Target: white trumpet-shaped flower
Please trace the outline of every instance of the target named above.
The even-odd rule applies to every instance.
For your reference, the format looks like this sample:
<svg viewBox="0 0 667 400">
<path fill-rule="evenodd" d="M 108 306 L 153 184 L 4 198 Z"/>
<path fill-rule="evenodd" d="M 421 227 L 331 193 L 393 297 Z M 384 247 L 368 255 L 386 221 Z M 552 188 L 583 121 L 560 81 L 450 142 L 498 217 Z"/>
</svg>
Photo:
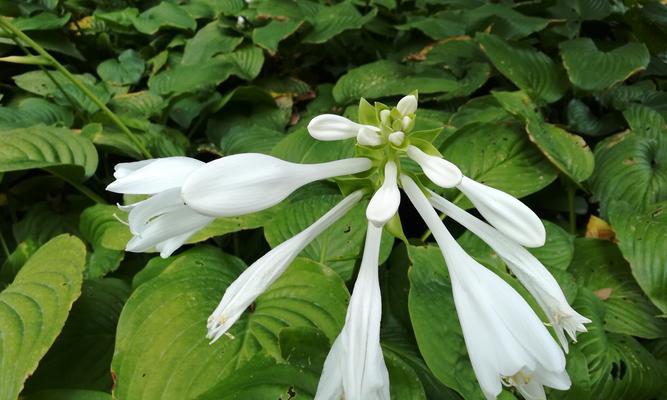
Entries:
<svg viewBox="0 0 667 400">
<path fill-rule="evenodd" d="M 380 343 L 380 328 L 382 304 L 377 270 L 382 228 L 369 223 L 367 230 L 364 252 L 358 276 L 354 286 L 347 313 L 344 327 L 334 343 L 325 362 L 315 398 L 317 400 L 339 400 L 343 398 L 347 400 L 390 400 L 389 378 Z"/>
<path fill-rule="evenodd" d="M 219 304 L 208 319 L 208 337 L 213 343 L 226 333 L 248 307 L 260 295 L 279 277 L 303 249 L 321 233 L 333 224 L 357 204 L 363 195 L 363 191 L 356 191 L 346 197 L 333 208 L 307 228 L 295 236 L 280 244 L 251 265 L 227 288 Z"/>
<path fill-rule="evenodd" d="M 569 389 L 571 382 L 565 370 L 565 358 L 563 352 L 525 300 L 506 282 L 477 262 L 464 251 L 448 231 L 417 185 L 404 174 L 401 179 L 404 189 L 417 210 L 433 233 L 445 259 L 450 276 L 455 304 L 474 372 L 487 399 L 494 399 L 501 393 L 503 384 L 514 386 L 528 400 L 545 399 L 544 386 L 562 390 Z"/>
<path fill-rule="evenodd" d="M 432 182 L 441 187 L 446 188 L 455 187 L 461 183 L 463 176 L 459 168 L 452 163 L 440 157 L 434 156 L 427 154 L 415 146 L 409 145 L 407 149 L 407 155 L 413 160 L 419 164 L 425 174 Z"/>
<path fill-rule="evenodd" d="M 488 222 L 504 234 L 526 247 L 539 247 L 545 244 L 546 234 L 544 226 L 537 215 L 523 203 L 507 193 L 480 183 L 464 176 L 457 188 L 461 190 Z"/>
<path fill-rule="evenodd" d="M 316 139 L 324 141 L 340 140 L 358 137 L 357 136 L 362 128 L 372 131 L 378 131 L 379 129 L 373 126 L 359 124 L 339 115 L 331 114 L 324 114 L 314 117 L 309 123 L 307 128 L 311 136 Z"/>
<path fill-rule="evenodd" d="M 192 173 L 205 164 L 201 161 L 185 157 L 171 157 L 159 159 L 117 164 L 114 175 L 116 180 L 107 186 L 107 190 L 118 193 L 131 194 L 143 194 L 154 195 L 148 199 L 120 208 L 128 212 L 128 224 L 133 237 L 126 245 L 126 250 L 132 252 L 144 252 L 156 247 L 162 257 L 168 257 L 195 233 L 209 224 L 214 218 L 198 213 L 185 204 L 181 196 L 181 186 Z"/>
<path fill-rule="evenodd" d="M 367 146 L 378 146 L 384 143 L 385 139 L 375 130 L 371 129 L 366 126 L 362 126 L 359 130 L 357 136 L 357 142 L 362 145 Z"/>
<path fill-rule="evenodd" d="M 237 216 L 262 210 L 277 204 L 298 188 L 308 183 L 337 176 L 353 174 L 368 170 L 371 166 L 371 161 L 365 158 L 351 158 L 316 164 L 300 164 L 288 162 L 271 156 L 257 153 L 244 153 L 221 158 L 208 163 L 190 174 L 183 185 L 181 194 L 188 206 L 201 213 L 207 215 L 222 217 Z"/>
<path fill-rule="evenodd" d="M 415 113 L 418 107 L 418 103 L 416 95 L 409 95 L 404 97 L 398 102 L 396 107 L 399 112 L 402 116 L 407 116 Z"/>
<path fill-rule="evenodd" d="M 482 221 L 433 192 L 430 192 L 430 202 L 437 209 L 445 213 L 484 241 L 503 259 L 514 274 L 533 296 L 546 314 L 563 348 L 568 352 L 568 342 L 565 336 L 564 331 L 575 341 L 577 332 L 586 332 L 585 323 L 591 323 L 589 319 L 582 316 L 569 305 L 562 290 L 553 276 L 536 257 L 523 247 L 488 224 Z"/>
<path fill-rule="evenodd" d="M 380 188 L 373 195 L 367 207 L 366 212 L 367 219 L 373 224 L 378 227 L 382 226 L 390 220 L 396 213 L 400 204 L 400 194 L 397 183 L 397 169 L 396 165 L 393 161 L 389 161 L 385 164 L 384 173 L 384 181 Z"/>
</svg>

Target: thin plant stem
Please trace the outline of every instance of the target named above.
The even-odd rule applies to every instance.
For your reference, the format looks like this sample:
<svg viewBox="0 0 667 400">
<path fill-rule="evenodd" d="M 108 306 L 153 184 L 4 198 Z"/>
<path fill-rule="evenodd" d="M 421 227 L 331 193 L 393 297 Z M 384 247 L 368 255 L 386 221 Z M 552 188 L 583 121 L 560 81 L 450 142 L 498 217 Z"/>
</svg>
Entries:
<svg viewBox="0 0 667 400">
<path fill-rule="evenodd" d="M 107 202 L 101 197 L 90 189 L 83 185 L 73 180 L 57 171 L 53 169 L 47 168 L 46 171 L 59 178 L 63 180 L 79 191 L 79 192 L 87 197 L 96 203 L 101 204 L 107 204 Z"/>
<path fill-rule="evenodd" d="M 9 259 L 11 254 L 8 247 L 3 234 L 2 233 L 1 229 L 0 231 L 0 243 L 2 246 L 3 251 L 5 255 L 6 259 Z"/>
<path fill-rule="evenodd" d="M 0 26 L 6 31 L 12 34 L 19 39 L 26 43 L 51 63 L 54 68 L 60 72 L 80 90 L 114 122 L 129 138 L 146 158 L 152 158 L 150 153 L 137 137 L 122 121 L 119 117 L 104 104 L 87 86 L 83 84 L 41 46 L 24 33 L 5 18 L 0 18 Z"/>
</svg>

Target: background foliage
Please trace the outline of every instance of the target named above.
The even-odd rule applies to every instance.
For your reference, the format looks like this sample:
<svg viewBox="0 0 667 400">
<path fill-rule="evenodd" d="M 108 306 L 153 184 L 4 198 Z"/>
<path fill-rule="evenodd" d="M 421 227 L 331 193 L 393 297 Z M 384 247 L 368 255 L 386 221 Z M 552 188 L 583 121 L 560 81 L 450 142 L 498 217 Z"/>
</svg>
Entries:
<svg viewBox="0 0 667 400">
<path fill-rule="evenodd" d="M 354 153 L 350 143 L 317 143 L 303 128 L 315 114 L 337 112 L 353 117 L 359 97 L 390 102 L 415 89 L 420 91 L 419 126 L 443 129 L 433 143 L 468 176 L 522 198 L 546 220 L 548 243 L 533 252 L 552 271 L 577 309 L 594 321 L 567 355 L 573 389 L 549 394 L 552 399 L 664 399 L 667 364 L 667 164 L 667 6 L 655 0 L 559 0 L 505 1 L 463 0 L 368 1 L 216 0 L 0 0 L 0 12 L 21 32 L 0 31 L 0 210 L 2 243 L 0 285 L 0 398 L 83 400 L 130 399 L 265 399 L 312 398 L 329 345 L 341 328 L 365 228 L 362 204 L 307 248 L 287 272 L 230 331 L 236 340 L 223 339 L 209 347 L 205 337 L 205 320 L 227 286 L 246 265 L 317 218 L 341 197 L 333 183 L 318 183 L 301 190 L 275 208 L 258 214 L 218 220 L 191 240 L 199 243 L 164 260 L 152 254 L 127 254 L 122 250 L 130 236 L 113 204 L 124 200 L 105 192 L 115 162 L 187 154 L 204 160 L 247 151 L 272 154 L 288 160 L 312 163 Z M 481 399 L 481 394 L 471 370 L 454 307 L 445 265 L 414 212 L 405 203 L 401 211 L 408 244 L 385 237 L 381 271 L 384 306 L 382 341 L 395 399 Z M 502 261 L 479 239 L 458 229 L 460 243 L 478 260 L 513 282 Z"/>
</svg>

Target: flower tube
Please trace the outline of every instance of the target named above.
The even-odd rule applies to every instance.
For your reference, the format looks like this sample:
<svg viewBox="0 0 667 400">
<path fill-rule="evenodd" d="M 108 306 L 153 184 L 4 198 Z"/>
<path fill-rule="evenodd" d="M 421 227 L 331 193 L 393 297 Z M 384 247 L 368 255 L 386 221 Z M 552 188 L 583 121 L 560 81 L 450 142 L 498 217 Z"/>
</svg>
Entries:
<svg viewBox="0 0 667 400">
<path fill-rule="evenodd" d="M 300 233 L 277 246 L 247 268 L 226 290 L 219 304 L 208 319 L 208 337 L 212 343 L 224 335 L 256 298 L 269 288 L 279 277 L 306 246 L 320 234 L 348 212 L 353 206 L 357 204 L 363 195 L 363 191 L 356 191 L 346 197 L 333 208 Z"/>
</svg>

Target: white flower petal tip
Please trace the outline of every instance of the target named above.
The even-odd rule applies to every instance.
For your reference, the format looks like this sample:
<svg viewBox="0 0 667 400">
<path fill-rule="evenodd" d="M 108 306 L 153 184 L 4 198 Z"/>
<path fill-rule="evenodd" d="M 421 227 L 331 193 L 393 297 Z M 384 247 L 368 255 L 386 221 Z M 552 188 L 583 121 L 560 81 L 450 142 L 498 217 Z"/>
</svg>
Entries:
<svg viewBox="0 0 667 400">
<path fill-rule="evenodd" d="M 415 113 L 418 107 L 418 102 L 416 96 L 412 95 L 409 95 L 404 97 L 398 102 L 397 107 L 398 110 L 402 116 L 407 116 L 407 115 Z"/>
<path fill-rule="evenodd" d="M 168 157 L 129 163 L 123 163 L 115 165 L 115 171 L 114 176 L 116 180 L 107 186 L 106 190 L 117 193 L 132 194 L 154 194 L 172 188 L 181 186 L 187 177 L 198 168 L 202 167 L 205 163 L 196 159 L 185 157 Z"/>
<path fill-rule="evenodd" d="M 458 187 L 468 198 L 489 223 L 506 235 L 526 247 L 539 247 L 545 244 L 546 237 L 546 230 L 540 219 L 530 208 L 514 197 L 504 192 L 477 182 L 464 176 Z"/>
<path fill-rule="evenodd" d="M 384 175 L 384 181 L 380 188 L 375 193 L 372 197 L 367 207 L 366 212 L 367 219 L 376 226 L 380 227 L 387 223 L 396 213 L 400 204 L 400 192 L 397 183 L 397 168 L 395 162 L 389 161 L 385 164 Z"/>
<path fill-rule="evenodd" d="M 359 131 L 363 127 L 376 131 L 378 130 L 378 128 L 366 125 L 362 125 L 352 121 L 342 116 L 333 114 L 325 114 L 314 117 L 309 123 L 307 128 L 311 136 L 317 140 L 328 141 L 348 139 L 356 137 Z"/>
<path fill-rule="evenodd" d="M 508 266 L 513 273 L 528 290 L 536 300 L 547 316 L 563 349 L 568 352 L 568 343 L 564 331 L 575 341 L 577 332 L 585 332 L 586 328 L 582 325 L 591 321 L 577 313 L 568 303 L 562 290 L 556 280 L 541 262 L 537 258 L 518 243 L 487 223 L 481 220 L 433 192 L 429 191 L 430 196 L 429 200 L 433 206 L 462 225 L 489 245 Z"/>
<path fill-rule="evenodd" d="M 544 325 L 523 298 L 509 284 L 476 261 L 465 252 L 447 230 L 435 211 L 414 181 L 406 176 L 401 176 L 401 182 L 407 195 L 432 232 L 440 248 L 450 273 L 453 295 L 465 342 L 475 374 L 484 393 L 488 399 L 495 399 L 501 392 L 503 383 L 515 386 L 523 393 L 534 398 L 540 398 L 544 386 L 562 389 L 569 387 L 569 379 L 565 370 L 565 356 Z"/>
<path fill-rule="evenodd" d="M 326 359 L 315 396 L 315 400 L 339 400 L 343 398 L 353 400 L 390 400 L 389 378 L 380 343 L 380 331 L 382 304 L 378 275 L 378 262 L 382 228 L 369 224 L 368 226 L 363 256 L 359 272 L 350 300 L 343 329 L 335 341 Z"/>
<path fill-rule="evenodd" d="M 375 129 L 371 129 L 367 126 L 362 126 L 359 130 L 357 136 L 357 141 L 360 145 L 369 146 L 378 146 L 384 143 L 384 139 Z"/>
<path fill-rule="evenodd" d="M 392 133 L 388 136 L 388 140 L 393 144 L 398 147 L 399 147 L 403 144 L 405 137 L 405 133 L 401 131 L 397 131 Z"/>
<path fill-rule="evenodd" d="M 241 316 L 246 309 L 265 291 L 273 284 L 304 248 L 321 233 L 338 220 L 357 204 L 363 195 L 363 191 L 356 191 L 346 197 L 329 211 L 300 233 L 277 246 L 256 261 L 245 270 L 241 274 L 226 290 L 219 304 L 208 319 L 207 327 L 208 331 L 207 337 L 213 343 L 222 337 Z"/>
<path fill-rule="evenodd" d="M 380 111 L 380 120 L 381 124 L 385 124 L 388 122 L 391 112 L 389 109 L 385 109 Z"/>
<path fill-rule="evenodd" d="M 238 216 L 262 210 L 277 204 L 298 188 L 313 181 L 362 172 L 368 170 L 372 165 L 371 161 L 365 158 L 352 158 L 317 164 L 298 164 L 285 161 L 267 155 L 254 153 L 245 153 L 226 157 L 210 162 L 190 175 L 182 186 L 181 195 L 188 206 L 205 215 L 221 217 Z"/>
<path fill-rule="evenodd" d="M 419 164 L 425 174 L 432 182 L 441 187 L 446 188 L 454 187 L 460 184 L 463 177 L 462 173 L 458 167 L 452 163 L 440 157 L 429 155 L 424 152 L 420 149 L 410 144 L 407 149 L 407 153 L 410 158 Z"/>
</svg>

